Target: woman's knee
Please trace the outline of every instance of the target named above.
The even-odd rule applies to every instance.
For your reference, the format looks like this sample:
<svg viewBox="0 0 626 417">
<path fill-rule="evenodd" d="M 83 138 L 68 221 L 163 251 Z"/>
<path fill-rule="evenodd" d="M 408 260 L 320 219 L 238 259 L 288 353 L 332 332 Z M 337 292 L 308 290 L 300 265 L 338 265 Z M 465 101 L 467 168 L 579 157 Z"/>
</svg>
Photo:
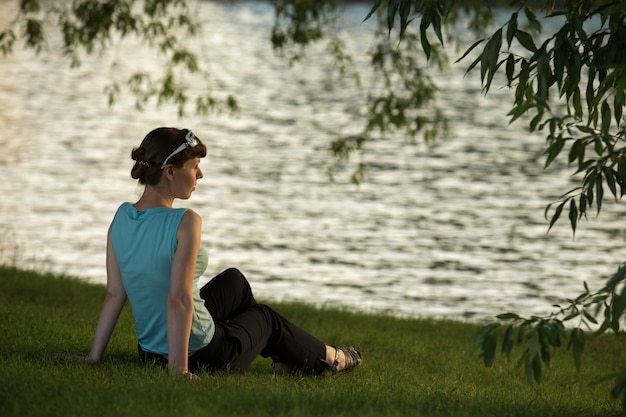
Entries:
<svg viewBox="0 0 626 417">
<path fill-rule="evenodd" d="M 238 269 L 234 267 L 230 267 L 221 273 L 224 275 L 224 279 L 228 281 L 227 286 L 233 291 L 237 293 L 247 299 L 243 302 L 247 305 L 252 304 L 256 304 L 249 281 L 242 272 Z"/>
<path fill-rule="evenodd" d="M 238 269 L 234 267 L 230 267 L 225 270 L 221 273 L 223 274 L 230 277 L 237 277 L 237 278 L 246 280 L 246 279 L 242 272 Z"/>
<path fill-rule="evenodd" d="M 230 285 L 237 286 L 242 286 L 246 288 L 250 287 L 249 283 L 247 279 L 241 271 L 237 268 L 231 267 L 222 272 L 223 277 L 229 281 Z"/>
</svg>

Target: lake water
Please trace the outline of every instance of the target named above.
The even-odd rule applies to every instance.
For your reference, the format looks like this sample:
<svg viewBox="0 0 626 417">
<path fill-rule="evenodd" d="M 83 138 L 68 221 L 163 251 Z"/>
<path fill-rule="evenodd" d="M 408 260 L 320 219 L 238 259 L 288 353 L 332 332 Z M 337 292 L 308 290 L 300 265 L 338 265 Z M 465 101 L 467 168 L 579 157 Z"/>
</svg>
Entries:
<svg viewBox="0 0 626 417">
<path fill-rule="evenodd" d="M 584 280 L 597 289 L 625 258 L 620 205 L 607 201 L 599 218 L 592 214 L 573 239 L 566 215 L 549 234 L 543 208 L 577 184 L 565 166 L 543 170 L 544 137 L 528 134 L 523 123 L 508 126 L 509 91 L 496 88 L 484 98 L 476 75 L 463 78 L 464 64 L 454 66 L 436 79 L 441 88 L 439 103 L 451 120 L 451 134 L 430 147 L 397 139 L 372 144 L 363 158 L 372 165 L 366 182 L 355 188 L 340 172 L 338 184 L 330 184 L 326 172 L 329 142 L 339 134 L 357 133 L 360 125 L 352 115 L 364 97 L 346 82 L 332 81 L 322 46 L 312 48 L 304 61 L 291 68 L 270 49 L 269 32 L 273 19 L 272 9 L 262 3 L 198 2 L 194 6 L 204 25 L 201 40 L 192 40 L 217 80 L 216 91 L 236 94 L 242 109 L 238 117 L 219 115 L 178 117 L 175 108 L 148 106 L 144 112 L 135 111 L 129 95 L 110 108 L 102 91 L 111 79 L 138 68 L 159 72 L 162 65 L 152 52 L 126 41 L 102 57 L 87 57 L 80 68 L 72 71 L 58 53 L 36 56 L 18 48 L 11 56 L 0 59 L 0 173 L 0 261 L 36 269 L 71 274 L 93 282 L 105 283 L 104 259 L 106 231 L 115 209 L 123 201 L 134 201 L 141 191 L 130 177 L 130 150 L 154 127 L 165 125 L 191 128 L 208 144 L 209 156 L 202 163 L 205 176 L 190 200 L 176 203 L 196 209 L 204 218 L 203 242 L 211 257 L 205 280 L 228 266 L 238 266 L 249 278 L 259 298 L 336 305 L 399 316 L 480 319 L 510 310 L 545 314 L 559 299 L 579 295 Z M 351 3 L 345 17 L 343 36 L 363 69 L 372 28 L 361 22 L 369 7 Z M 1 25 L 10 15 L 16 1 L 0 4 Z M 122 64 L 112 71 L 110 61 L 123 58 Z"/>
</svg>

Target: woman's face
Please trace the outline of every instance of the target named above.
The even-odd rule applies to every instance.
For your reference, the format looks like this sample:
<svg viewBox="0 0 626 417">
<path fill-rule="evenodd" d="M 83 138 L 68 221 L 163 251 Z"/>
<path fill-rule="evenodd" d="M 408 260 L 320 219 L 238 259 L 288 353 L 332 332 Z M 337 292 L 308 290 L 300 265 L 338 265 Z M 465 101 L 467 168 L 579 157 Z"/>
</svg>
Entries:
<svg viewBox="0 0 626 417">
<path fill-rule="evenodd" d="M 186 161 L 181 168 L 175 168 L 174 173 L 173 180 L 171 184 L 172 189 L 175 198 L 186 199 L 190 197 L 196 186 L 197 180 L 203 178 L 203 174 L 199 166 L 201 158 L 197 157 Z"/>
</svg>

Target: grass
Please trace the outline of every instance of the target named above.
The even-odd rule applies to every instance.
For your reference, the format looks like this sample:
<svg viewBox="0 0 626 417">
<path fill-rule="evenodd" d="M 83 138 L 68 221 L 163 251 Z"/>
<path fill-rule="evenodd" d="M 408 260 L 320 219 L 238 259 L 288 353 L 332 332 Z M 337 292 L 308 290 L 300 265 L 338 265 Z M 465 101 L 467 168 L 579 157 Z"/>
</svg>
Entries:
<svg viewBox="0 0 626 417">
<path fill-rule="evenodd" d="M 176 378 L 157 368 L 141 364 L 136 357 L 136 345 L 130 308 L 126 307 L 111 341 L 104 361 L 97 365 L 64 361 L 57 358 L 56 353 L 87 354 L 105 289 L 71 278 L 21 270 L 11 267 L 0 267 L 0 416 L 65 416 L 151 416 L 360 416 L 457 416 L 602 417 L 620 415 L 622 405 L 609 395 L 613 380 L 592 383 L 623 368 L 624 337 L 611 335 L 588 339 L 581 372 L 576 374 L 569 351 L 555 351 L 552 367 L 545 373 L 542 385 L 528 385 L 515 362 L 499 358 L 493 368 L 485 368 L 478 358 L 465 362 L 464 355 L 479 327 L 468 323 L 422 319 L 400 319 L 315 308 L 299 304 L 273 305 L 284 315 L 327 342 L 356 345 L 364 355 L 364 364 L 353 373 L 327 378 L 271 375 L 269 359 L 258 358 L 245 375 L 222 375 L 202 374 L 200 379 L 192 381 Z"/>
</svg>

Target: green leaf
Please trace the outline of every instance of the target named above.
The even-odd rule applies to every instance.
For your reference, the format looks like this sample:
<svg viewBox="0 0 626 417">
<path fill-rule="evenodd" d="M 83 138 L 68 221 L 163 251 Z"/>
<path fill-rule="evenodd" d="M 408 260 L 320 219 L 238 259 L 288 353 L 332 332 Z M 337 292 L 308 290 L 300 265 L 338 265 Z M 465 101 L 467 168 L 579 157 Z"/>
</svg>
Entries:
<svg viewBox="0 0 626 417">
<path fill-rule="evenodd" d="M 484 87 L 485 85 L 485 77 L 488 71 L 490 65 L 489 60 L 489 43 L 488 43 L 481 54 L 480 59 L 480 71 L 481 83 Z"/>
<path fill-rule="evenodd" d="M 481 61 L 481 79 L 484 78 L 483 67 L 483 62 L 487 64 L 486 70 L 488 74 L 487 81 L 485 85 L 485 91 L 489 90 L 493 77 L 495 74 L 498 62 L 498 59 L 500 52 L 502 40 L 502 27 L 494 33 L 492 37 L 487 44 L 483 53 L 483 57 L 485 57 L 485 52 L 487 52 L 487 58 L 485 61 Z"/>
<path fill-rule="evenodd" d="M 537 20 L 536 16 L 528 6 L 524 6 L 524 12 L 527 20 L 527 24 L 534 30 L 539 31 L 541 30 L 541 25 L 539 21 Z"/>
<path fill-rule="evenodd" d="M 411 9 L 411 2 L 407 0 L 402 0 L 399 9 L 399 14 L 401 21 L 400 38 L 403 38 L 404 35 L 408 26 L 409 20 L 409 16 Z M 423 17 L 422 22 L 425 20 Z"/>
<path fill-rule="evenodd" d="M 601 130 L 604 135 L 608 134 L 609 132 L 612 116 L 610 107 L 607 101 L 603 101 L 602 106 L 602 121 Z"/>
<path fill-rule="evenodd" d="M 620 79 L 615 90 L 614 103 L 615 121 L 618 126 L 620 125 L 622 117 L 623 108 L 625 104 L 626 77 L 624 76 L 619 78 Z"/>
<path fill-rule="evenodd" d="M 585 334 L 581 329 L 577 328 L 572 330 L 571 334 L 571 338 L 570 340 L 572 348 L 572 352 L 574 359 L 576 370 L 580 371 L 581 364 L 582 358 L 582 353 L 584 349 L 585 339 Z"/>
<path fill-rule="evenodd" d="M 560 32 L 556 35 L 558 40 L 555 40 L 554 53 L 553 63 L 554 73 L 559 90 L 562 88 L 563 83 L 563 79 L 565 72 L 565 68 L 567 57 L 567 46 L 558 36 L 562 36 Z"/>
<path fill-rule="evenodd" d="M 537 48 L 532 37 L 529 33 L 520 30 L 516 30 L 515 35 L 515 36 L 522 46 L 526 49 L 534 53 L 535 52 L 537 51 Z"/>
<path fill-rule="evenodd" d="M 578 217 L 578 212 L 575 200 L 572 198 L 570 201 L 570 205 L 569 218 L 572 230 L 574 234 L 575 234 Z"/>
<path fill-rule="evenodd" d="M 544 168 L 548 168 L 554 160 L 560 153 L 564 147 L 565 141 L 561 133 L 555 139 L 554 137 L 550 145 L 546 151 L 547 156 Z"/>
<path fill-rule="evenodd" d="M 423 18 L 420 27 L 421 32 L 420 33 L 420 41 L 423 49 L 426 56 L 427 60 L 429 60 L 431 55 L 431 45 L 427 37 L 426 31 L 427 25 L 424 23 L 426 22 Z"/>
<path fill-rule="evenodd" d="M 548 97 L 548 89 L 550 84 L 550 80 L 552 76 L 551 69 L 545 51 L 544 46 L 534 55 L 538 55 L 537 64 L 537 95 L 544 103 Z"/>
<path fill-rule="evenodd" d="M 523 103 L 521 104 L 516 106 L 508 112 L 507 116 L 512 116 L 511 120 L 509 121 L 510 125 L 512 123 L 527 112 L 530 109 L 535 107 L 534 104 L 530 103 Z"/>
<path fill-rule="evenodd" d="M 502 345 L 502 353 L 508 357 L 506 358 L 510 358 L 510 354 L 514 343 L 513 331 L 513 327 L 511 324 L 509 327 L 508 325 L 504 334 Z"/>
<path fill-rule="evenodd" d="M 465 360 L 468 361 L 477 349 L 483 345 L 484 340 L 489 333 L 493 330 L 499 327 L 501 325 L 498 323 L 492 323 L 482 328 L 480 332 L 476 335 L 472 344 L 468 350 L 465 356 Z"/>
<path fill-rule="evenodd" d="M 509 87 L 510 86 L 511 86 L 514 76 L 515 64 L 515 58 L 513 54 L 509 54 L 509 57 L 507 58 L 506 65 L 506 75 Z"/>
<path fill-rule="evenodd" d="M 605 175 L 606 181 L 611 193 L 616 197 L 616 202 L 618 196 L 617 194 L 615 177 L 614 172 L 613 170 L 609 168 L 605 168 Z"/>
<path fill-rule="evenodd" d="M 439 13 L 435 12 L 433 12 L 432 19 L 432 26 L 435 33 L 441 45 L 444 46 L 443 35 L 442 36 L 441 25 L 441 17 Z"/>
<path fill-rule="evenodd" d="M 618 94 L 616 94 L 614 100 L 614 107 L 616 124 L 618 125 L 621 123 L 623 108 L 624 104 L 623 97 L 621 98 L 621 102 L 619 101 Z"/>
<path fill-rule="evenodd" d="M 596 107 L 595 106 L 594 102 L 596 98 L 592 76 L 592 74 L 595 74 L 595 71 L 590 71 L 589 81 L 586 88 L 586 100 L 590 113 L 592 109 Z M 572 69 L 568 69 L 569 72 Z M 580 70 L 580 67 L 577 69 Z"/>
<path fill-rule="evenodd" d="M 623 264 L 618 270 L 609 280 L 606 284 L 606 288 L 611 289 L 615 289 L 618 283 L 622 282 L 626 277 L 626 264 Z"/>
<path fill-rule="evenodd" d="M 584 143 L 582 139 L 577 139 L 573 144 L 570 149 L 568 156 L 568 163 L 570 164 L 574 161 L 578 159 L 580 160 L 580 156 L 585 154 L 584 153 Z"/>
<path fill-rule="evenodd" d="M 587 199 L 587 196 L 583 193 L 582 193 L 579 198 L 579 210 L 580 216 L 585 215 L 586 218 Z"/>
<path fill-rule="evenodd" d="M 29 47 L 33 47 L 37 53 L 42 50 L 45 39 L 42 23 L 41 21 L 34 19 L 28 19 L 26 25 L 26 42 Z"/>
<path fill-rule="evenodd" d="M 525 370 L 525 376 L 526 380 L 529 385 L 532 385 L 534 381 L 532 362 L 533 359 L 529 359 L 528 354 L 527 354 L 523 357 L 523 361 Z"/>
<path fill-rule="evenodd" d="M 611 312 L 611 320 L 612 328 L 617 332 L 620 327 L 620 321 L 626 307 L 626 286 L 624 286 L 620 294 L 613 297 L 612 307 Z"/>
<path fill-rule="evenodd" d="M 537 329 L 534 330 L 529 340 L 527 355 L 525 357 L 525 374 L 527 382 L 531 384 L 534 382 L 541 383 L 541 360 L 539 354 L 539 337 Z"/>
<path fill-rule="evenodd" d="M 605 305 L 604 315 L 604 319 L 601 325 L 598 330 L 597 329 L 596 335 L 600 335 L 602 334 L 611 327 L 611 309 L 607 306 Z"/>
<path fill-rule="evenodd" d="M 550 326 L 548 322 L 543 321 L 537 328 L 539 335 L 540 349 L 540 356 L 542 361 L 548 366 L 550 362 L 550 350 L 549 352 L 550 344 Z"/>
<path fill-rule="evenodd" d="M 511 15 L 511 19 L 508 21 L 506 38 L 509 49 L 510 47 L 513 39 L 515 35 L 515 33 L 517 29 L 517 22 L 518 12 L 516 12 Z"/>
<path fill-rule="evenodd" d="M 589 321 L 594 324 L 598 324 L 598 323 L 595 317 L 590 314 L 590 313 L 585 310 L 583 312 L 584 317 Z"/>
<path fill-rule="evenodd" d="M 376 11 L 380 6 L 382 4 L 383 0 L 377 0 L 369 12 L 363 20 L 362 23 L 369 19 Z"/>
<path fill-rule="evenodd" d="M 522 318 L 517 314 L 513 313 L 512 313 L 504 313 L 496 316 L 498 319 L 503 320 L 518 320 Z"/>
<path fill-rule="evenodd" d="M 461 61 L 463 59 L 474 49 L 480 44 L 486 40 L 484 39 L 480 39 L 477 41 L 473 43 L 465 52 L 460 58 L 455 61 L 455 63 L 457 63 Z M 470 71 L 469 68 L 466 72 L 466 73 Z"/>
<path fill-rule="evenodd" d="M 481 54 L 472 62 L 466 71 L 466 75 L 467 74 L 473 70 L 480 61 L 481 63 L 482 58 L 482 54 Z"/>
<path fill-rule="evenodd" d="M 390 0 L 388 4 L 387 11 L 387 22 L 389 34 L 390 35 L 394 25 L 395 19 L 395 15 L 400 5 L 400 0 Z"/>
<path fill-rule="evenodd" d="M 551 323 L 550 330 L 550 342 L 552 346 L 557 347 L 561 347 L 561 338 L 565 336 L 566 332 L 565 328 L 563 324 L 560 320 L 555 320 Z"/>
<path fill-rule="evenodd" d="M 591 135 L 595 135 L 596 131 L 584 125 L 577 125 L 574 127 L 584 133 Z"/>
<path fill-rule="evenodd" d="M 491 367 L 495 359 L 495 356 L 497 344 L 497 336 L 493 334 L 488 334 L 484 339 L 482 344 L 483 352 L 483 359 L 485 367 Z"/>
<path fill-rule="evenodd" d="M 515 99 L 514 103 L 517 105 L 527 103 L 526 98 L 526 94 L 528 85 L 528 81 L 530 76 L 530 65 L 526 59 L 520 59 L 520 70 L 517 77 L 518 79 L 518 85 L 515 92 Z M 532 86 L 529 88 L 532 89 Z"/>
<path fill-rule="evenodd" d="M 565 202 L 565 201 L 560 204 L 557 207 L 554 214 L 551 219 L 548 230 L 549 231 L 559 218 L 563 209 Z"/>
<path fill-rule="evenodd" d="M 574 107 L 575 113 L 574 112 L 575 117 L 579 119 L 582 118 L 583 112 L 582 106 L 580 89 L 576 86 L 572 99 L 572 103 Z"/>
<path fill-rule="evenodd" d="M 571 308 L 569 314 L 563 318 L 563 321 L 568 321 L 580 316 L 580 311 L 576 308 Z"/>
<path fill-rule="evenodd" d="M 40 11 L 40 8 L 39 1 L 33 0 L 22 0 L 20 6 L 21 11 L 26 14 L 31 13 L 36 13 Z"/>
<path fill-rule="evenodd" d="M 598 174 L 596 181 L 596 196 L 597 214 L 599 214 L 601 210 L 601 208 L 603 197 L 603 193 L 602 176 Z"/>
</svg>

